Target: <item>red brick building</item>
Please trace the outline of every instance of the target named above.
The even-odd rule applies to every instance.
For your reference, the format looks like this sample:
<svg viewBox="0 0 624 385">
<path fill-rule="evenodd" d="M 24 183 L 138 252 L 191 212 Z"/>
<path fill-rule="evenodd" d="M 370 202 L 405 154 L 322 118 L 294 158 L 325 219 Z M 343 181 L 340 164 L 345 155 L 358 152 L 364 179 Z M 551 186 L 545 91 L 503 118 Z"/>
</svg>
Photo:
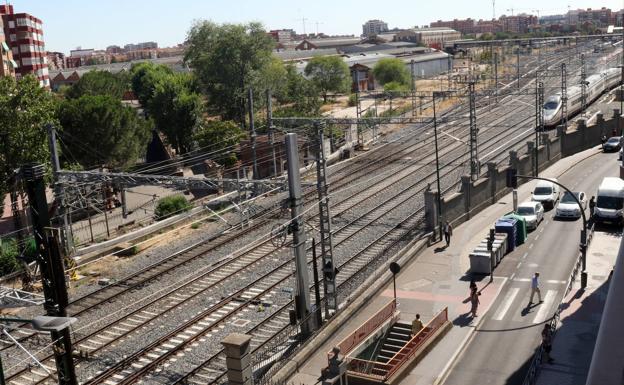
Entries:
<svg viewBox="0 0 624 385">
<path fill-rule="evenodd" d="M 46 53 L 43 37 L 42 21 L 35 17 L 26 13 L 14 13 L 13 6 L 8 4 L 6 5 L 0 5 L 0 13 L 4 26 L 4 33 L 9 46 L 12 51 L 13 59 L 17 64 L 16 75 L 18 78 L 32 73 L 39 81 L 42 87 L 50 87 Z"/>
</svg>

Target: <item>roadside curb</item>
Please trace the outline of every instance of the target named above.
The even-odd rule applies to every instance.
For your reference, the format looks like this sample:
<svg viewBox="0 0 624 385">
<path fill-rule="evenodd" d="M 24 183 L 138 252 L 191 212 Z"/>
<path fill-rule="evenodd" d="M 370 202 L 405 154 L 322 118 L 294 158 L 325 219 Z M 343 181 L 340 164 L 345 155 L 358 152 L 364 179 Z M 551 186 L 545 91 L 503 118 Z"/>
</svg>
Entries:
<svg viewBox="0 0 624 385">
<path fill-rule="evenodd" d="M 353 292 L 351 298 L 356 298 L 348 303 L 346 308 L 334 318 L 330 320 L 325 328 L 316 336 L 311 339 L 301 351 L 296 354 L 276 373 L 272 376 L 272 380 L 278 383 L 286 382 L 290 377 L 299 371 L 300 366 L 304 364 L 324 344 L 328 341 L 343 324 L 362 308 L 386 285 L 391 281 L 392 275 L 387 269 L 387 265 L 383 263 L 360 287 L 360 289 Z M 401 265 L 407 265 L 415 261 L 422 251 L 428 247 L 430 234 L 426 234 L 423 238 L 418 239 L 411 242 L 398 252 L 394 257 L 388 260 L 394 260 Z"/>
</svg>

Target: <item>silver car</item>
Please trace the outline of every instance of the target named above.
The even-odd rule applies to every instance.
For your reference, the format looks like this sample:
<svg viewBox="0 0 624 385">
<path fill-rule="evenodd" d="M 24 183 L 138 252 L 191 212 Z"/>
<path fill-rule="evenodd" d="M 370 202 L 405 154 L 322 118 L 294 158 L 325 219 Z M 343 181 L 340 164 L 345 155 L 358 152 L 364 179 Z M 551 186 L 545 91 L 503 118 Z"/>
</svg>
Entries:
<svg viewBox="0 0 624 385">
<path fill-rule="evenodd" d="M 562 218 L 581 218 L 581 211 L 586 209 L 587 205 L 587 201 L 586 194 L 581 191 L 579 192 L 573 192 L 574 196 L 580 201 L 581 205 L 580 207 L 574 198 L 569 192 L 565 192 L 559 203 L 556 208 L 555 216 Z"/>
<path fill-rule="evenodd" d="M 544 218 L 544 210 L 543 206 L 540 202 L 532 201 L 527 201 L 518 205 L 517 214 L 525 219 L 526 223 L 527 229 L 536 229 L 539 224 Z"/>
</svg>

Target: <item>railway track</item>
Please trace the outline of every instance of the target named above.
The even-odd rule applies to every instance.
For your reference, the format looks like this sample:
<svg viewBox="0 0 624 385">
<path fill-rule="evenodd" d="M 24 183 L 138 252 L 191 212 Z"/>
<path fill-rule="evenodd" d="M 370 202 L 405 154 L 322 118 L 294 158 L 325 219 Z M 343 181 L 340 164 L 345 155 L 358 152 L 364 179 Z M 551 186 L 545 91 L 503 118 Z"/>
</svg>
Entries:
<svg viewBox="0 0 624 385">
<path fill-rule="evenodd" d="M 401 154 L 402 155 L 410 151 L 414 151 L 416 149 L 421 149 L 426 146 L 420 145 L 414 145 L 407 147 L 399 153 L 393 153 L 393 156 L 389 156 L 385 157 L 386 160 L 392 159 L 396 160 L 401 158 L 401 156 L 397 156 L 397 154 Z M 384 190 L 383 187 L 382 189 L 378 189 L 375 193 L 370 194 L 365 198 L 368 199 Z M 361 166 L 361 169 L 365 169 L 366 167 L 370 167 L 370 162 Z M 346 205 L 343 211 L 353 207 L 355 205 Z M 376 161 L 382 164 L 382 160 L 384 157 L 379 157 Z M 399 176 L 402 176 L 406 173 L 403 173 Z M 236 309 L 227 309 L 233 311 Z M 343 186 L 347 184 L 348 183 L 344 183 Z M 338 204 L 337 207 L 341 207 Z M 356 179 L 358 178 L 354 178 L 354 180 Z M 103 300 L 103 302 L 107 300 Z"/>
</svg>

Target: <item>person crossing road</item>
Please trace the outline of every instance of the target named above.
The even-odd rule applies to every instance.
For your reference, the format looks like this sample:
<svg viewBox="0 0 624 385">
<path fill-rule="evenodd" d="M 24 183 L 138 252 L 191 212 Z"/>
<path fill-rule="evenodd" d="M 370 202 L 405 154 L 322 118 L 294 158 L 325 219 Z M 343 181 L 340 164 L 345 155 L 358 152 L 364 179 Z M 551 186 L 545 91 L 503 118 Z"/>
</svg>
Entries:
<svg viewBox="0 0 624 385">
<path fill-rule="evenodd" d="M 539 286 L 539 272 L 535 272 L 535 273 L 531 281 L 531 294 L 529 303 L 529 307 L 533 302 L 533 299 L 536 292 L 538 295 L 539 303 L 541 303 L 542 302 L 541 293 Z"/>
</svg>

